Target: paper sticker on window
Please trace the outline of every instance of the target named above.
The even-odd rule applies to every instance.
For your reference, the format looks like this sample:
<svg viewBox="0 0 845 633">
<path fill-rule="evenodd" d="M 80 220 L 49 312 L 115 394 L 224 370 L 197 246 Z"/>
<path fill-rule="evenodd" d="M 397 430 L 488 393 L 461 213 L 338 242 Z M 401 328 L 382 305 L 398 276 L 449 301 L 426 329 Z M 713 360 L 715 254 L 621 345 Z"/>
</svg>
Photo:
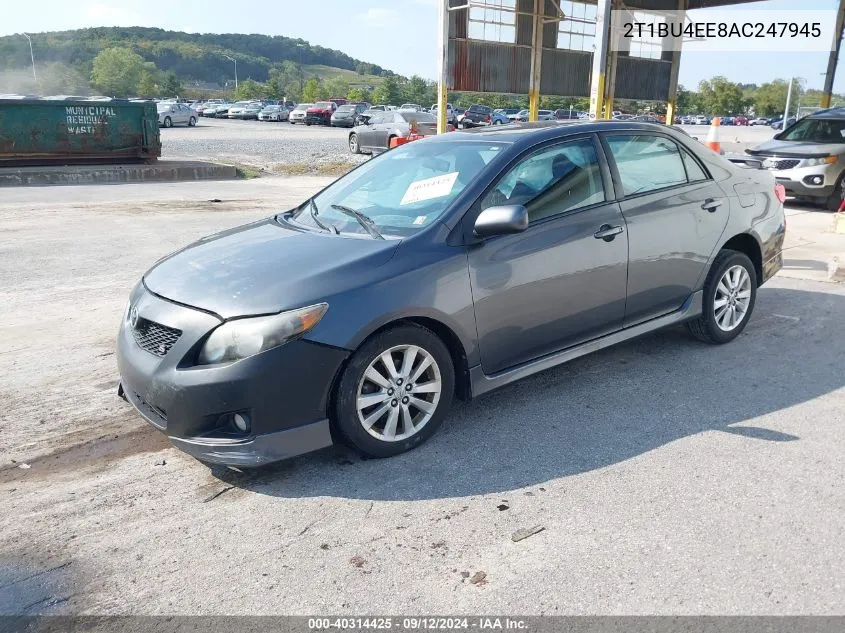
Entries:
<svg viewBox="0 0 845 633">
<path fill-rule="evenodd" d="M 427 200 L 448 196 L 451 192 L 458 176 L 460 172 L 452 172 L 452 173 L 412 182 L 408 187 L 399 205 L 405 205 Z"/>
</svg>

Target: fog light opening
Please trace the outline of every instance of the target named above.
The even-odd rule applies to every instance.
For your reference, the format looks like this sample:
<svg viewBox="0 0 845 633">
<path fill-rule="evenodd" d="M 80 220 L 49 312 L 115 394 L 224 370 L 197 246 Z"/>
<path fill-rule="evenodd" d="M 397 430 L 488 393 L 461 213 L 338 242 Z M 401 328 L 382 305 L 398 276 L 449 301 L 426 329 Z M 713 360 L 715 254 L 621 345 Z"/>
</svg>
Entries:
<svg viewBox="0 0 845 633">
<path fill-rule="evenodd" d="M 238 430 L 244 433 L 248 432 L 250 427 L 249 418 L 244 414 L 238 413 L 234 413 L 232 419 L 235 426 Z"/>
<path fill-rule="evenodd" d="M 824 181 L 824 177 L 821 175 L 813 175 L 805 177 L 804 181 L 808 184 L 818 186 L 822 185 Z"/>
</svg>

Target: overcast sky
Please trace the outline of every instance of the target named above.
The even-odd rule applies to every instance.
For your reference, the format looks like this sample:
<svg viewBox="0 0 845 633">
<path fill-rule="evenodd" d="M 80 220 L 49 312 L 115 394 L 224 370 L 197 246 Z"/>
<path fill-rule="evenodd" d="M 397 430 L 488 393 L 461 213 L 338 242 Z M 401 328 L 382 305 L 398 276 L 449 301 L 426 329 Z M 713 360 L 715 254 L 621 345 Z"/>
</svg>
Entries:
<svg viewBox="0 0 845 633">
<path fill-rule="evenodd" d="M 39 0 L 33 1 L 3 0 L 0 36 L 22 32 L 34 33 L 97 26 L 149 26 L 189 32 L 221 32 L 258 33 L 302 38 L 314 44 L 339 49 L 354 57 L 380 65 L 404 75 L 418 74 L 431 79 L 437 76 L 437 0 L 321 0 L 315 3 L 305 0 L 223 0 L 147 2 L 140 0 Z M 827 53 L 686 53 L 682 55 L 680 82 L 688 88 L 694 88 L 700 80 L 722 74 L 735 82 L 762 83 L 778 77 L 800 76 L 806 78 L 808 87 L 822 88 L 827 61 Z M 770 0 L 747 5 L 756 9 L 836 9 L 837 0 Z M 845 92 L 845 66 L 843 62 L 835 86 L 837 92 Z M 36 62 L 38 39 L 35 35 Z M 706 17 L 706 11 L 695 18 Z"/>
</svg>

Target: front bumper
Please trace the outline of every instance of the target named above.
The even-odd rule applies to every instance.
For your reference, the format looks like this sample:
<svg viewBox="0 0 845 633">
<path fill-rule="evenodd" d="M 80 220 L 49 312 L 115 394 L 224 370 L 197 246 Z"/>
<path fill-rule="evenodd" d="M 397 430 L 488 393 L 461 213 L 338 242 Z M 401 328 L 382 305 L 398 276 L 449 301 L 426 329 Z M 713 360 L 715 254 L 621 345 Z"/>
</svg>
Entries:
<svg viewBox="0 0 845 633">
<path fill-rule="evenodd" d="M 838 179 L 843 170 L 843 165 L 838 162 L 830 164 L 807 167 L 796 167 L 789 169 L 769 169 L 777 182 L 783 185 L 788 196 L 797 197 L 827 198 L 833 193 Z M 820 178 L 822 183 L 816 184 L 812 181 L 816 178 Z M 754 156 L 754 158 L 766 159 L 773 157 Z M 774 160 L 784 160 L 779 157 Z"/>
<path fill-rule="evenodd" d="M 332 443 L 327 415 L 330 390 L 336 375 L 348 355 L 347 351 L 300 339 L 233 363 L 210 366 L 195 366 L 191 361 L 209 333 L 221 323 L 217 317 L 161 299 L 140 286 L 132 295 L 131 302 L 141 319 L 182 331 L 172 348 L 162 356 L 144 350 L 136 343 L 131 325 L 124 318 L 118 335 L 117 354 L 122 394 L 149 423 L 167 434 L 176 447 L 204 461 L 237 466 L 257 466 L 325 447 Z M 233 413 L 241 413 L 250 419 L 250 431 L 241 434 L 230 422 Z"/>
<path fill-rule="evenodd" d="M 339 127 L 350 128 L 354 127 L 354 119 L 351 118 L 347 119 L 334 119 L 334 118 L 330 120 L 333 127 Z"/>
<path fill-rule="evenodd" d="M 331 121 L 330 115 L 308 114 L 305 119 L 305 123 L 320 125 L 330 125 Z"/>
</svg>

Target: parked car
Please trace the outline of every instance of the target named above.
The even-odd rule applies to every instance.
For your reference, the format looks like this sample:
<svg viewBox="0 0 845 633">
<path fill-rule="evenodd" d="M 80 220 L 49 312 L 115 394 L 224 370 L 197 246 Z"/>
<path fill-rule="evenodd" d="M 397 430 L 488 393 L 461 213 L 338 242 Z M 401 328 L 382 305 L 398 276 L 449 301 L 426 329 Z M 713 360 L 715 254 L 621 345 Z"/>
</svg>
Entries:
<svg viewBox="0 0 845 633">
<path fill-rule="evenodd" d="M 739 115 L 735 117 L 734 118 L 734 124 L 737 126 L 747 126 L 748 124 L 748 118 L 743 115 Z"/>
<path fill-rule="evenodd" d="M 817 112 L 789 125 L 787 129 L 775 135 L 773 139 L 745 152 L 763 160 L 763 167 L 771 171 L 774 176 L 785 188 L 788 195 L 811 200 L 824 206 L 829 210 L 836 211 L 845 197 L 845 108 L 834 108 Z"/>
<path fill-rule="evenodd" d="M 345 98 L 330 98 L 327 100 L 333 103 L 334 103 L 336 107 L 347 104 L 348 100 Z"/>
<path fill-rule="evenodd" d="M 315 104 L 309 103 L 300 103 L 290 112 L 288 120 L 290 124 L 303 123 L 306 121 L 307 115 L 307 110 Z"/>
<path fill-rule="evenodd" d="M 720 125 L 725 126 L 733 126 L 735 125 L 735 121 L 734 117 L 730 116 L 721 116 L 720 119 Z"/>
<path fill-rule="evenodd" d="M 196 113 L 188 106 L 184 104 L 162 102 L 157 105 L 158 120 L 160 127 L 169 128 L 175 125 L 185 125 L 192 127 L 196 125 L 197 119 Z"/>
<path fill-rule="evenodd" d="M 462 116 L 458 116 L 458 123 L 459 127 L 467 128 L 490 125 L 492 122 L 492 115 L 493 111 L 490 107 L 478 104 L 474 104 L 467 109 Z"/>
<path fill-rule="evenodd" d="M 517 120 L 517 116 L 520 110 L 519 108 L 504 108 L 499 110 L 509 118 L 512 122 Z"/>
<path fill-rule="evenodd" d="M 200 116 L 204 116 L 205 110 L 212 107 L 223 104 L 225 100 L 219 99 L 210 99 L 202 103 L 198 104 L 195 109 L 199 117 Z"/>
<path fill-rule="evenodd" d="M 637 115 L 630 118 L 629 121 L 634 121 L 648 123 L 653 123 L 658 124 L 662 122 L 656 116 L 652 115 Z"/>
<path fill-rule="evenodd" d="M 212 118 L 225 117 L 231 104 L 227 102 L 220 104 L 213 104 L 205 108 L 203 114 L 204 117 Z"/>
<path fill-rule="evenodd" d="M 452 104 L 447 103 L 447 123 L 457 126 L 457 115 L 454 108 L 453 108 Z M 436 116 L 438 111 L 438 105 L 434 103 L 430 109 L 430 113 Z"/>
<path fill-rule="evenodd" d="M 767 118 L 763 117 L 757 117 L 750 120 L 749 123 L 750 126 L 765 125 L 770 125 L 771 120 Z"/>
<path fill-rule="evenodd" d="M 261 110 L 258 115 L 258 119 L 261 121 L 288 121 L 290 112 L 286 107 L 278 105 L 268 105 Z"/>
<path fill-rule="evenodd" d="M 576 120 L 580 118 L 578 110 L 566 109 L 559 109 L 554 112 L 554 118 L 557 120 Z M 614 118 L 618 118 L 615 115 Z"/>
<path fill-rule="evenodd" d="M 306 125 L 331 125 L 331 118 L 338 106 L 332 101 L 316 102 L 314 105 L 306 110 L 306 116 L 305 121 Z"/>
<path fill-rule="evenodd" d="M 711 125 L 711 118 L 705 115 L 696 115 L 694 124 L 699 125 Z"/>
<path fill-rule="evenodd" d="M 369 118 L 367 123 L 353 128 L 348 137 L 348 145 L 351 152 L 355 154 L 364 153 L 376 154 L 389 149 L 391 139 L 395 137 L 407 138 L 416 126 L 417 134 L 424 135 L 436 134 L 437 124 L 436 115 L 408 110 L 397 110 L 399 111 L 374 112 Z"/>
<path fill-rule="evenodd" d="M 438 431 L 455 397 L 470 398 L 592 352 L 682 322 L 694 337 L 713 344 L 728 344 L 744 330 L 752 314 L 758 289 L 781 268 L 785 226 L 782 190 L 767 171 L 742 169 L 674 128 L 628 123 L 631 129 L 612 130 L 603 122 L 560 126 L 536 126 L 439 135 L 403 145 L 356 168 L 297 207 L 203 239 L 156 262 L 133 289 L 117 335 L 118 393 L 177 447 L 199 459 L 239 467 L 258 466 L 343 441 L 367 457 L 390 457 L 419 446 Z M 567 390 L 565 379 L 554 389 Z"/>
<path fill-rule="evenodd" d="M 370 104 L 366 103 L 361 103 L 349 104 L 349 103 L 339 107 L 331 116 L 330 121 L 331 126 L 336 127 L 354 127 L 360 115 L 368 109 Z"/>
<path fill-rule="evenodd" d="M 550 121 L 555 120 L 555 115 L 553 111 L 549 110 L 538 110 L 538 121 Z M 521 110 L 518 116 L 518 120 L 522 122 L 529 122 L 529 110 Z"/>
<path fill-rule="evenodd" d="M 779 130 L 784 129 L 782 116 L 780 119 L 773 121 L 770 125 L 772 129 Z M 786 122 L 786 128 L 788 128 L 796 122 L 796 117 L 790 115 Z"/>
<path fill-rule="evenodd" d="M 406 103 L 401 105 L 398 109 L 402 111 L 420 111 L 423 109 L 421 105 L 409 103 Z"/>
<path fill-rule="evenodd" d="M 255 114 L 256 117 L 261 108 L 260 103 L 252 101 L 239 101 L 232 104 L 227 113 L 227 118 L 232 119 L 242 119 L 247 117 L 245 115 L 249 108 L 259 107 L 258 111 Z"/>
<path fill-rule="evenodd" d="M 491 125 L 500 125 L 514 123 L 504 112 L 498 111 L 493 111 L 491 114 Z"/>
</svg>

